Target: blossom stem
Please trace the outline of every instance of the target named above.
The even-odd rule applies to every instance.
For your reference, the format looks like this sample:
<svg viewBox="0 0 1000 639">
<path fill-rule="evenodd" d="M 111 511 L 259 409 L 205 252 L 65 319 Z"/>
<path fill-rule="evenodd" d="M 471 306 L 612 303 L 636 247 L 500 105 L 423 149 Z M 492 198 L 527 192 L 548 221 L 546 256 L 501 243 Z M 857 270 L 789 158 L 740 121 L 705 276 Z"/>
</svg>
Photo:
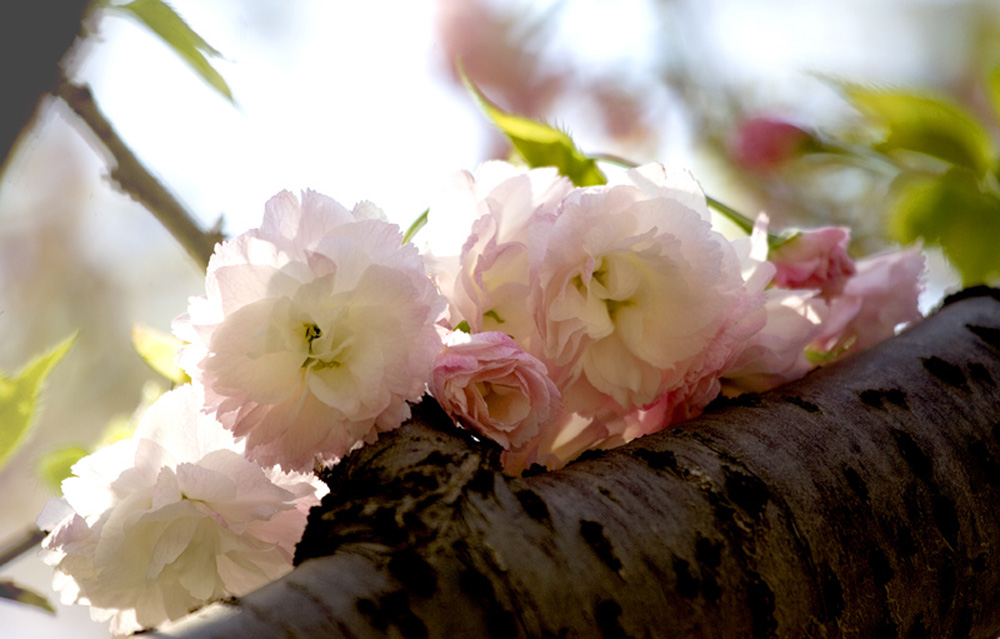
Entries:
<svg viewBox="0 0 1000 639">
<path fill-rule="evenodd" d="M 89 88 L 74 84 L 64 77 L 57 85 L 56 93 L 90 129 L 111 156 L 109 163 L 117 165 L 111 170 L 110 177 L 126 193 L 147 208 L 174 237 L 202 269 L 206 268 L 216 242 L 223 240 L 223 236 L 217 229 L 202 231 L 192 215 L 141 162 L 115 131 L 110 122 L 99 109 Z"/>
<path fill-rule="evenodd" d="M 33 528 L 19 535 L 19 538 L 3 546 L 0 550 L 0 567 L 4 566 L 39 544 L 46 535 L 46 533 L 36 528 Z"/>
</svg>

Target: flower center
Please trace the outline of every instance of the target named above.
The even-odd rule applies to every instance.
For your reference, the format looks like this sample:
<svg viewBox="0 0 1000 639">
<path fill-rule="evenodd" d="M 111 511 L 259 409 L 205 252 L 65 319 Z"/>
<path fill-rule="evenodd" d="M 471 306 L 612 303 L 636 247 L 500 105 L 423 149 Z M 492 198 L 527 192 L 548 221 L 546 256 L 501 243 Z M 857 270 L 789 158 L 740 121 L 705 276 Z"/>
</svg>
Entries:
<svg viewBox="0 0 1000 639">
<path fill-rule="evenodd" d="M 323 331 L 317 324 L 308 322 L 303 324 L 304 328 L 304 336 L 307 343 L 307 349 L 308 355 L 303 362 L 302 369 L 311 370 L 319 370 L 331 368 L 338 368 L 343 364 L 336 358 L 341 349 L 331 350 L 330 339 L 323 340 Z"/>
</svg>

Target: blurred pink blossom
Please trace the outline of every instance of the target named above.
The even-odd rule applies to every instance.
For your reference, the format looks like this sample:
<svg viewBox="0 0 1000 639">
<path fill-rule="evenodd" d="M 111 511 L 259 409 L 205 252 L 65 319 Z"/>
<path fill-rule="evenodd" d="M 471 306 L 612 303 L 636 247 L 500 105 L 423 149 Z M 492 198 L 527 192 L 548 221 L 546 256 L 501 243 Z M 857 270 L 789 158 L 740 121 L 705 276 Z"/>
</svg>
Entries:
<svg viewBox="0 0 1000 639">
<path fill-rule="evenodd" d="M 764 173 L 772 171 L 789 161 L 801 155 L 810 145 L 815 144 L 815 140 L 810 133 L 786 121 L 769 117 L 753 117 L 742 122 L 729 143 L 729 152 L 732 159 L 738 166 L 750 171 Z"/>
</svg>

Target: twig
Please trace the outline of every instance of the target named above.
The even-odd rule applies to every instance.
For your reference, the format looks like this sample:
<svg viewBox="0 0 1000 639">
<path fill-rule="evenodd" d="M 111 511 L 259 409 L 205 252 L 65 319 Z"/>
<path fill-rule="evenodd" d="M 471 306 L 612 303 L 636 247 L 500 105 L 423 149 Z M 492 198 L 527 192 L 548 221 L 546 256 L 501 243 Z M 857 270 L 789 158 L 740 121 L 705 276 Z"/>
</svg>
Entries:
<svg viewBox="0 0 1000 639">
<path fill-rule="evenodd" d="M 191 214 L 182 205 L 141 162 L 118 135 L 111 124 L 99 109 L 89 88 L 73 84 L 64 77 L 57 87 L 57 93 L 91 130 L 110 154 L 117 166 L 111 170 L 110 177 L 122 190 L 147 208 L 174 237 L 201 267 L 205 268 L 217 242 L 224 238 L 218 231 L 205 232 L 201 230 Z"/>
<path fill-rule="evenodd" d="M 46 535 L 43 531 L 34 528 L 22 534 L 19 540 L 14 541 L 0 549 L 0 567 L 4 566 L 39 544 Z"/>
</svg>

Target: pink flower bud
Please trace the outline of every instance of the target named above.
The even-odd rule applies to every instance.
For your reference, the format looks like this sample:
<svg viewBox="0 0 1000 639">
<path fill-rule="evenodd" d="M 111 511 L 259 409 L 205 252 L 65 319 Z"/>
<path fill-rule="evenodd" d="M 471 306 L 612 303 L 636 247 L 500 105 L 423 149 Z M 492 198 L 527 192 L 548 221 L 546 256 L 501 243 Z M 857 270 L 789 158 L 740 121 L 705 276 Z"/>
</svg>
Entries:
<svg viewBox="0 0 1000 639">
<path fill-rule="evenodd" d="M 545 365 L 538 359 L 524 352 L 512 338 L 501 332 L 486 332 L 469 335 L 457 331 L 447 339 L 445 347 L 437 357 L 432 372 L 432 393 L 446 412 L 466 426 L 501 445 L 505 449 L 516 449 L 528 443 L 556 415 L 561 406 L 560 395 L 554 383 L 548 377 Z"/>
<path fill-rule="evenodd" d="M 810 133 L 786 121 L 765 117 L 754 117 L 743 122 L 730 142 L 729 149 L 732 160 L 739 166 L 747 170 L 760 173 L 772 171 L 784 163 L 802 154 L 806 147 L 816 141 Z"/>
<path fill-rule="evenodd" d="M 856 270 L 854 262 L 846 252 L 850 239 L 850 230 L 843 227 L 823 227 L 802 232 L 770 253 L 768 257 L 777 270 L 773 281 L 778 287 L 788 289 L 819 289 L 825 298 L 841 293 L 847 279 L 854 274 Z"/>
</svg>

